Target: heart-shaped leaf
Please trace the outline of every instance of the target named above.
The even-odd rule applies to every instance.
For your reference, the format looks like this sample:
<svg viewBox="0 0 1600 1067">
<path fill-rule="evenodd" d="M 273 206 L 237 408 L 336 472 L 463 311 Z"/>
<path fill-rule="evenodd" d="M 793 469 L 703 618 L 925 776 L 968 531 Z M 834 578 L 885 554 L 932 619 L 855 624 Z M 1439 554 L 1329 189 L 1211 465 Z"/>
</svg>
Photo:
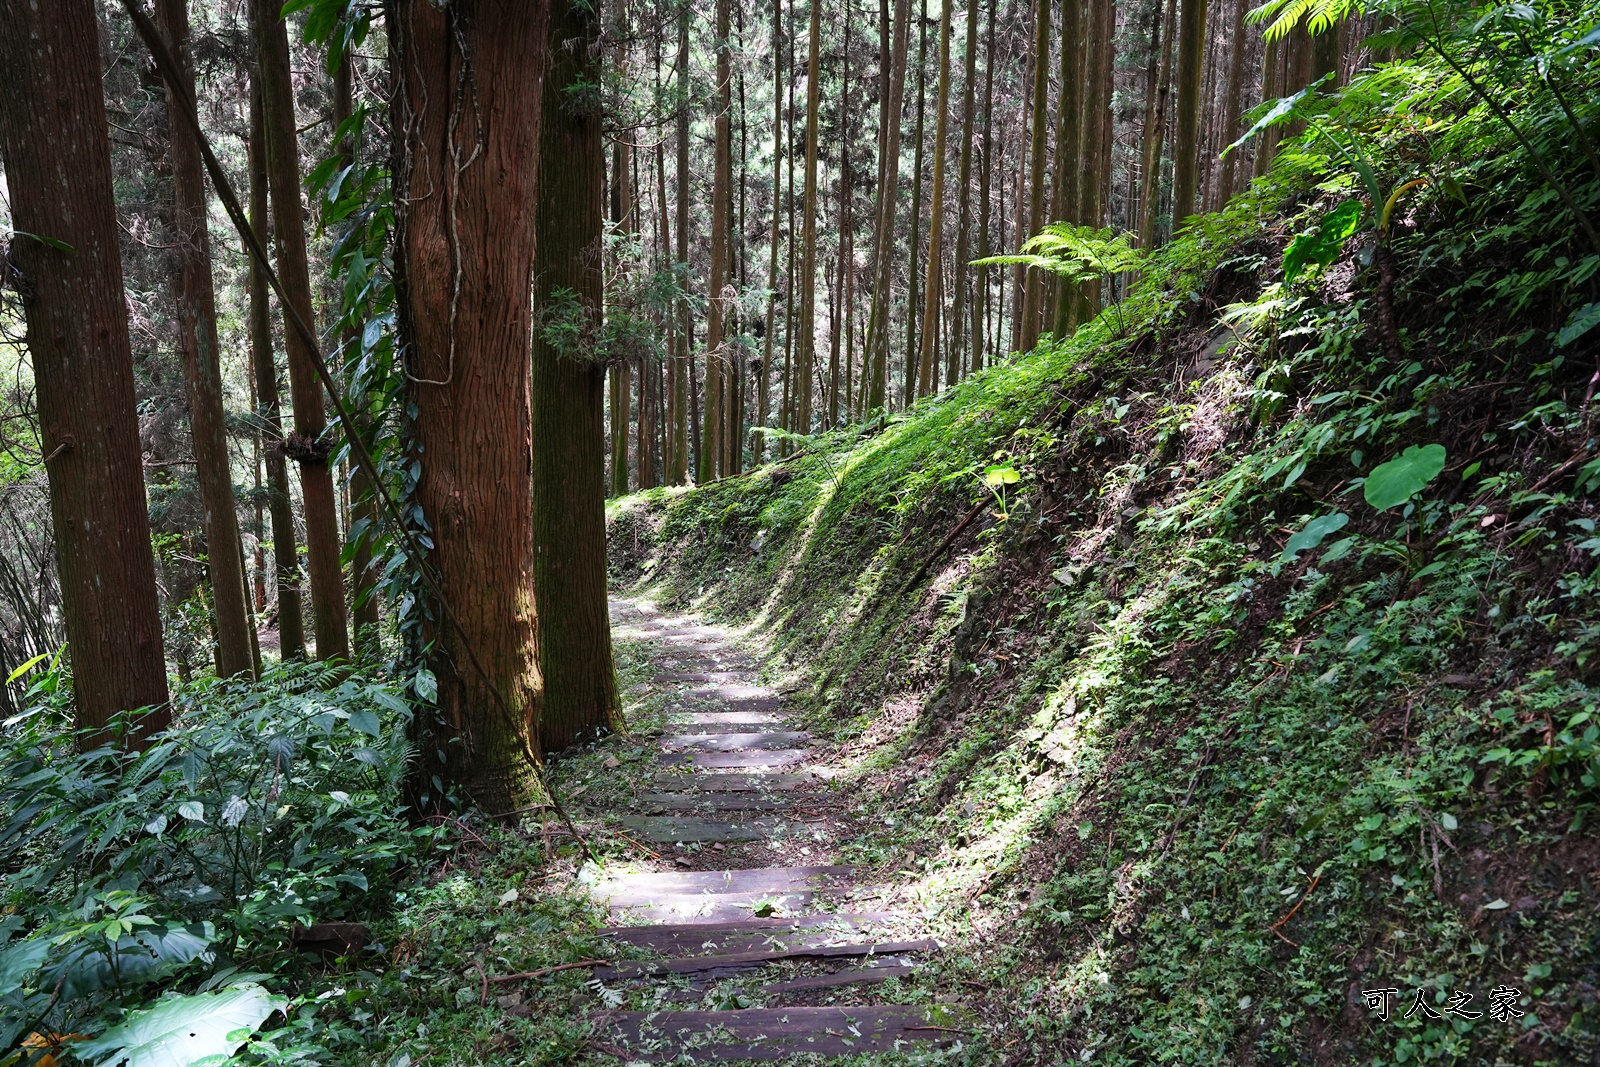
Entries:
<svg viewBox="0 0 1600 1067">
<path fill-rule="evenodd" d="M 1437 443 L 1424 446 L 1410 446 L 1398 457 L 1376 467 L 1366 479 L 1363 491 L 1367 503 L 1381 511 L 1404 503 L 1435 479 L 1445 466 L 1447 457 L 1446 449 Z"/>
<path fill-rule="evenodd" d="M 1327 536 L 1345 527 L 1349 521 L 1349 516 L 1341 511 L 1311 519 L 1303 529 L 1290 538 L 1280 558 L 1280 562 L 1289 562 L 1296 558 L 1300 552 L 1314 549 L 1320 545 Z"/>
<path fill-rule="evenodd" d="M 166 996 L 146 1010 L 132 1012 L 123 1023 L 73 1048 L 76 1057 L 97 1067 L 185 1067 L 209 1058 L 232 1056 L 269 1017 L 287 1003 L 284 998 L 273 995 L 259 985 L 245 984 L 217 993 Z"/>
</svg>

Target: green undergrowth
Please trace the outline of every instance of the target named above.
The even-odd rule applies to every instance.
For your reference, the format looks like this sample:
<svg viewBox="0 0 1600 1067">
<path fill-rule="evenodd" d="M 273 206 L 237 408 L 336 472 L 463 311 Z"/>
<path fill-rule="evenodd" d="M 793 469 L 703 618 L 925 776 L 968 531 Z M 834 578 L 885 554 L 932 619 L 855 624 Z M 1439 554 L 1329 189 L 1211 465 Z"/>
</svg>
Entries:
<svg viewBox="0 0 1600 1067">
<path fill-rule="evenodd" d="M 840 740 L 847 785 L 877 827 L 845 856 L 901 879 L 935 926 L 960 947 L 939 966 L 988 1016 L 996 1063 L 1588 1063 L 1600 1056 L 1600 850 L 1593 830 L 1600 784 L 1596 681 L 1596 455 L 1587 397 L 1597 334 L 1574 333 L 1600 267 L 1559 202 L 1460 84 L 1430 68 L 1395 65 L 1355 81 L 1316 120 L 1349 134 L 1390 187 L 1425 176 L 1400 204 L 1392 233 L 1400 359 L 1380 344 L 1370 227 L 1284 281 L 1284 249 L 1350 200 L 1375 213 L 1346 157 L 1291 139 L 1272 175 L 1153 257 L 1133 293 L 1070 339 L 1046 342 L 903 413 L 811 439 L 797 454 L 709 487 L 643 492 L 611 506 L 614 579 L 654 597 L 755 626 L 805 682 L 811 729 Z M 1600 185 L 1575 154 L 1544 144 L 1583 204 L 1600 202 Z M 1370 1009 L 1363 991 L 1397 989 L 1389 1021 Z M 1478 1015 L 1499 988 L 1520 1016 Z"/>
</svg>

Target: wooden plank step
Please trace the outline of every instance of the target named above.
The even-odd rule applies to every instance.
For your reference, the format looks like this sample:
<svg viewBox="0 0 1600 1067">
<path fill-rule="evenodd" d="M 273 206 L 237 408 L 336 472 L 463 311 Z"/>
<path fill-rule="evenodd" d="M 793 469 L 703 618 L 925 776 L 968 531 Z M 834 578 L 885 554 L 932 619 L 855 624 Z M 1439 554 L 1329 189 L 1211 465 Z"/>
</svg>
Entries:
<svg viewBox="0 0 1600 1067">
<path fill-rule="evenodd" d="M 892 1005 L 865 1007 L 791 1007 L 718 1012 L 710 1011 L 607 1012 L 592 1017 L 603 1038 L 622 1043 L 629 1058 L 647 1061 L 711 1062 L 737 1060 L 775 1060 L 802 1054 L 841 1056 L 894 1051 L 914 1044 L 939 1046 L 952 1044 L 966 1032 L 964 1015 L 952 1009 Z"/>
<path fill-rule="evenodd" d="M 726 751 L 792 749 L 798 744 L 809 740 L 811 735 L 804 731 L 774 731 L 766 732 L 694 733 L 663 736 L 657 742 L 665 751 Z"/>
<path fill-rule="evenodd" d="M 701 773 L 687 771 L 662 773 L 654 776 L 650 783 L 662 792 L 684 792 L 688 791 L 709 792 L 768 792 L 793 790 L 814 782 L 816 777 L 805 771 L 786 773 Z"/>
<path fill-rule="evenodd" d="M 730 842 L 763 840 L 771 837 L 787 825 L 783 820 L 774 818 L 748 818 L 736 822 L 705 819 L 683 816 L 630 816 L 622 819 L 622 824 L 644 841 L 654 843 Z"/>
<path fill-rule="evenodd" d="M 690 691 L 689 695 L 702 699 L 713 699 L 733 703 L 742 703 L 750 701 L 776 699 L 776 691 L 764 686 L 732 682 L 715 682 L 700 685 Z"/>
<path fill-rule="evenodd" d="M 747 769 L 769 767 L 790 767 L 804 763 L 810 756 L 810 750 L 777 749 L 731 752 L 699 752 L 667 753 L 657 758 L 660 765 L 675 767 L 691 766 L 708 769 Z"/>
<path fill-rule="evenodd" d="M 665 684 L 674 683 L 720 684 L 729 683 L 747 683 L 753 679 L 757 672 L 752 669 L 732 669 L 713 671 L 683 671 L 659 673 L 651 677 L 653 682 Z"/>
<path fill-rule="evenodd" d="M 756 918 L 751 909 L 763 904 L 771 905 L 779 913 L 795 914 L 813 905 L 817 890 L 836 889 L 846 882 L 852 868 L 819 866 L 692 872 L 674 872 L 621 875 L 601 880 L 590 888 L 595 898 L 608 906 L 614 918 L 647 921 L 711 923 Z"/>
<path fill-rule="evenodd" d="M 650 902 L 610 905 L 609 914 L 613 920 L 628 920 L 640 922 L 696 923 L 718 923 L 752 918 L 758 910 L 767 915 L 797 916 L 807 912 L 819 899 L 817 893 L 808 890 L 782 893 L 742 892 L 723 894 L 691 894 L 667 895 Z"/>
<path fill-rule="evenodd" d="M 752 791 L 738 792 L 704 793 L 698 792 L 642 794 L 632 801 L 638 810 L 654 813 L 667 812 L 770 812 L 787 810 L 791 803 L 785 798 L 766 795 Z"/>
<path fill-rule="evenodd" d="M 910 975 L 916 969 L 911 965 L 882 965 L 847 969 L 831 974 L 804 977 L 788 981 L 765 984 L 762 988 L 764 992 L 778 994 L 792 992 L 799 992 L 864 984 L 873 984 Z"/>
<path fill-rule="evenodd" d="M 673 728 L 686 732 L 698 732 L 687 728 L 693 726 L 724 727 L 745 725 L 760 726 L 783 722 L 782 717 L 767 712 L 743 710 L 727 711 L 676 712 L 668 715 L 668 722 Z M 720 730 L 709 730 L 705 732 L 724 732 Z"/>
<path fill-rule="evenodd" d="M 938 944 L 930 939 L 908 942 L 868 942 L 838 945 L 814 945 L 782 950 L 756 950 L 744 952 L 684 957 L 655 961 L 624 961 L 612 966 L 596 968 L 593 975 L 601 979 L 642 977 L 661 974 L 686 974 L 704 972 L 731 972 L 789 959 L 825 959 L 866 957 L 929 952 L 937 951 Z"/>
<path fill-rule="evenodd" d="M 684 956 L 705 953 L 725 953 L 764 950 L 788 949 L 810 945 L 836 943 L 845 938 L 860 938 L 864 932 L 883 927 L 896 920 L 892 913 L 822 913 L 781 919 L 747 919 L 727 922 L 688 924 L 657 924 L 642 926 L 615 926 L 602 929 L 602 934 L 620 942 L 666 955 Z"/>
</svg>

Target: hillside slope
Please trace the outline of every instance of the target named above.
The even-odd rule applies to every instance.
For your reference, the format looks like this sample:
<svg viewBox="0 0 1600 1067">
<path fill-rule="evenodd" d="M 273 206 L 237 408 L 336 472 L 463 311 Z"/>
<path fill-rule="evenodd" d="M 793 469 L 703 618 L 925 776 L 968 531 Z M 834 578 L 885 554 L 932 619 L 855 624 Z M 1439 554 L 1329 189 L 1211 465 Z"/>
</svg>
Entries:
<svg viewBox="0 0 1600 1067">
<path fill-rule="evenodd" d="M 1576 333 L 1600 260 L 1494 121 L 1435 70 L 1396 66 L 1357 81 L 1321 121 L 1359 137 L 1387 186 L 1427 178 L 1400 199 L 1391 240 L 1396 358 L 1383 341 L 1386 261 L 1370 228 L 1347 240 L 1331 263 L 1284 283 L 1284 248 L 1353 198 L 1375 213 L 1355 172 L 1314 145 L 1290 141 L 1272 175 L 1154 258 L 1132 295 L 1076 334 L 989 370 L 901 415 L 819 437 L 792 458 L 699 490 L 654 490 L 615 503 L 610 516 L 614 581 L 764 632 L 809 693 L 813 729 L 835 738 L 849 788 L 882 829 L 855 859 L 896 871 L 950 935 L 974 945 L 973 976 L 1011 992 L 992 1005 L 994 1062 L 1194 1063 L 1593 1063 L 1600 1054 L 1600 746 L 1596 739 L 1596 459 L 1590 403 L 1599 330 Z M 1575 158 L 1564 175 L 1586 204 L 1600 202 L 1600 182 Z"/>
</svg>

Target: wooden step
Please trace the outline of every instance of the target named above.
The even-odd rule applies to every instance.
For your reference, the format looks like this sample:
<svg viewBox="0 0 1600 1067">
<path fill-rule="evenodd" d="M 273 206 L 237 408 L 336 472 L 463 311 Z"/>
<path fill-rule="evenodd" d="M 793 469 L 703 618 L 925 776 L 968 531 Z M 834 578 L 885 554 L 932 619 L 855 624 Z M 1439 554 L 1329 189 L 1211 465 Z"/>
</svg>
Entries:
<svg viewBox="0 0 1600 1067">
<path fill-rule="evenodd" d="M 690 771 L 659 773 L 652 778 L 651 785 L 663 792 L 772 792 L 793 790 L 815 782 L 816 778 L 804 770 L 787 773 L 701 773 Z"/>
<path fill-rule="evenodd" d="M 673 729 L 686 733 L 706 732 L 711 733 L 726 732 L 727 727 L 744 726 L 764 726 L 783 723 L 782 717 L 767 712 L 740 710 L 727 711 L 673 712 L 668 715 L 667 721 Z M 709 728 L 703 731 L 690 728 L 701 726 Z"/>
<path fill-rule="evenodd" d="M 637 810 L 654 813 L 665 812 L 770 812 L 787 810 L 791 806 L 789 800 L 752 791 L 709 793 L 695 792 L 642 794 L 632 801 Z"/>
<path fill-rule="evenodd" d="M 659 738 L 657 743 L 664 751 L 690 751 L 694 752 L 790 749 L 810 739 L 811 735 L 803 731 L 774 731 L 768 732 L 694 733 L 669 735 Z"/>
<path fill-rule="evenodd" d="M 910 964 L 888 964 L 877 966 L 868 966 L 848 969 L 830 974 L 803 977 L 792 980 L 765 984 L 762 988 L 764 992 L 775 994 L 808 991 L 864 984 L 873 984 L 910 975 L 916 969 Z"/>
<path fill-rule="evenodd" d="M 912 1045 L 949 1046 L 967 1033 L 965 1015 L 948 1007 L 868 1006 L 864 1007 L 799 1007 L 718 1011 L 606 1012 L 592 1017 L 603 1040 L 619 1043 L 629 1058 L 647 1061 L 711 1062 L 737 1060 L 774 1060 L 801 1054 L 840 1056 L 892 1051 Z"/>
<path fill-rule="evenodd" d="M 687 956 L 702 953 L 730 953 L 765 950 L 781 950 L 860 939 L 864 933 L 885 927 L 897 918 L 891 913 L 824 913 L 783 919 L 750 919 L 715 923 L 615 926 L 602 929 L 602 934 L 620 942 L 668 956 Z"/>
<path fill-rule="evenodd" d="M 866 942 L 837 945 L 818 945 L 778 950 L 763 950 L 673 958 L 664 960 L 624 961 L 612 966 L 597 968 L 593 975 L 600 979 L 643 977 L 664 974 L 686 974 L 707 972 L 728 973 L 792 959 L 827 959 L 869 957 L 932 952 L 938 949 L 937 943 L 929 939 L 905 942 Z"/>
<path fill-rule="evenodd" d="M 773 749 L 767 750 L 724 752 L 687 752 L 662 754 L 657 760 L 660 765 L 674 767 L 692 766 L 705 769 L 748 769 L 770 767 L 790 767 L 802 764 L 810 757 L 810 750 Z"/>
<path fill-rule="evenodd" d="M 838 892 L 847 883 L 850 867 L 791 867 L 702 872 L 680 872 L 621 875 L 601 880 L 590 888 L 595 898 L 607 905 L 614 918 L 647 921 L 714 923 L 765 917 L 753 914 L 753 908 L 769 904 L 777 915 L 794 915 L 814 905 L 818 892 Z"/>
<path fill-rule="evenodd" d="M 621 819 L 622 824 L 644 841 L 651 843 L 708 843 L 765 840 L 784 830 L 787 825 L 782 819 L 752 817 L 732 821 L 696 818 L 691 816 L 631 816 Z"/>
</svg>

